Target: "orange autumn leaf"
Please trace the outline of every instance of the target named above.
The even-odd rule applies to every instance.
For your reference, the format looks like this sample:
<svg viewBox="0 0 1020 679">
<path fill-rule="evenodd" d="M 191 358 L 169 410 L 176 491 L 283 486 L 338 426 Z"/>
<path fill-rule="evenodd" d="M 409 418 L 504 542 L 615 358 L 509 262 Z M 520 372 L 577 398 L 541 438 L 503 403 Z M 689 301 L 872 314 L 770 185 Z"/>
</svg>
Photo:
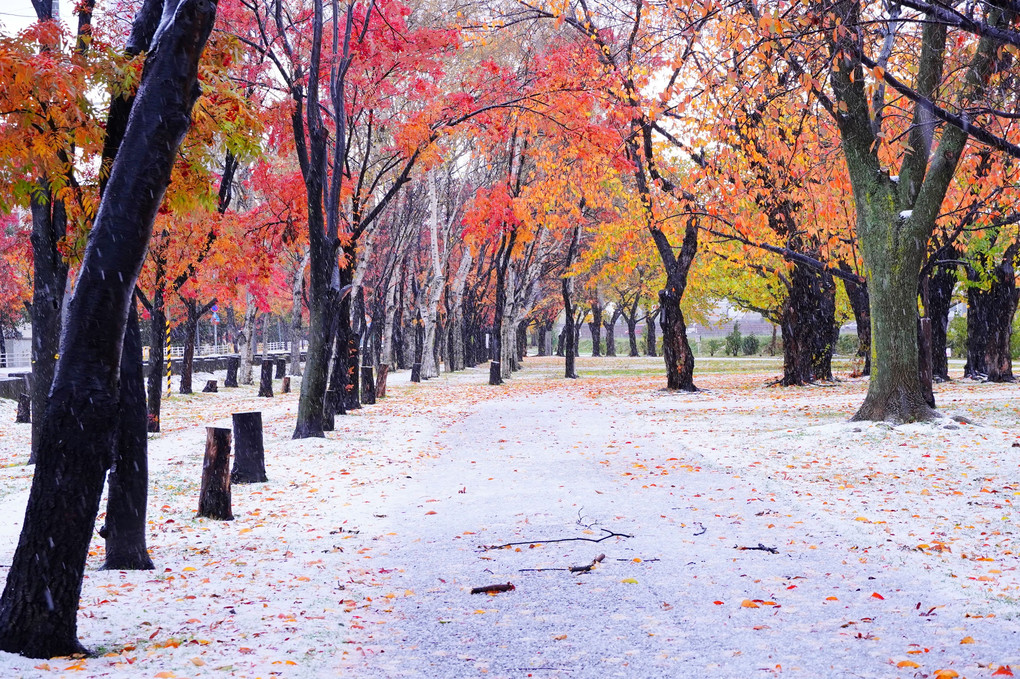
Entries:
<svg viewBox="0 0 1020 679">
<path fill-rule="evenodd" d="M 998 666 L 998 668 L 991 676 L 1007 676 L 1011 677 L 1015 676 L 1008 665 Z"/>
<path fill-rule="evenodd" d="M 918 668 L 921 666 L 919 663 L 909 660 L 904 660 L 897 663 L 896 667 L 901 668 Z"/>
</svg>

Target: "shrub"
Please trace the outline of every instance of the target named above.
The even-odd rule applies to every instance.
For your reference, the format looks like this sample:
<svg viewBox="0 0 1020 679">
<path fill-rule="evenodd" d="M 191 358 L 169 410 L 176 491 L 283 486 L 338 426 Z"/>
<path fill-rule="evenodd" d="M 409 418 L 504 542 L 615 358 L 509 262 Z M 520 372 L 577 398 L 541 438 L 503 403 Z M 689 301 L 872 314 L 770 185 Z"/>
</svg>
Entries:
<svg viewBox="0 0 1020 679">
<path fill-rule="evenodd" d="M 725 343 L 722 339 L 717 338 L 713 338 L 705 341 L 706 348 L 710 355 L 710 356 L 714 357 L 716 352 L 723 347 Z"/>
<path fill-rule="evenodd" d="M 838 338 L 836 346 L 835 353 L 839 355 L 848 356 L 856 355 L 859 347 L 859 337 L 855 334 L 841 334 Z"/>
<path fill-rule="evenodd" d="M 739 323 L 735 322 L 731 333 L 725 337 L 726 347 L 726 354 L 735 357 L 739 355 L 742 342 L 742 335 L 739 329 Z"/>
<path fill-rule="evenodd" d="M 758 353 L 760 346 L 760 341 L 758 337 L 754 335 L 748 335 L 743 337 L 741 347 L 744 355 L 755 355 Z"/>
</svg>

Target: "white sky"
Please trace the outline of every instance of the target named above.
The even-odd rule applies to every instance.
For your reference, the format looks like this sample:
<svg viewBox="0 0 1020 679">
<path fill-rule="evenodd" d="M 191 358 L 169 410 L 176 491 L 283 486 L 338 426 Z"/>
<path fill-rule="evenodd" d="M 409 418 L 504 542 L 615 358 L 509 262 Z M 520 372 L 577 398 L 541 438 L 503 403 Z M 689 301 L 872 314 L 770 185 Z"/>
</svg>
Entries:
<svg viewBox="0 0 1020 679">
<path fill-rule="evenodd" d="M 35 11 L 30 0 L 0 0 L 0 22 L 3 26 L 3 32 L 10 34 L 18 32 L 32 23 L 35 19 Z M 72 16 L 73 3 L 66 0 L 60 0 L 60 18 L 66 22 Z"/>
</svg>

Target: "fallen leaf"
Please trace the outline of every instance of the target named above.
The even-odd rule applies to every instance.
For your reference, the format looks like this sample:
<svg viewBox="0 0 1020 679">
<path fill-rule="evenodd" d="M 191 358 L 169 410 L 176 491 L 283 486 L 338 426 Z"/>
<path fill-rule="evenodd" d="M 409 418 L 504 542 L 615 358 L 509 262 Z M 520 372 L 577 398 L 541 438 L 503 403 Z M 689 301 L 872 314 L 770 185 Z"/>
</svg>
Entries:
<svg viewBox="0 0 1020 679">
<path fill-rule="evenodd" d="M 903 660 L 897 663 L 896 667 L 901 668 L 918 668 L 921 666 L 919 663 L 909 660 Z"/>
<path fill-rule="evenodd" d="M 960 644 L 974 644 L 975 640 L 971 636 L 967 636 L 962 639 L 961 638 Z"/>
<path fill-rule="evenodd" d="M 741 607 L 750 608 L 759 608 L 759 605 L 753 601 L 748 599 L 744 599 L 741 604 Z"/>
</svg>

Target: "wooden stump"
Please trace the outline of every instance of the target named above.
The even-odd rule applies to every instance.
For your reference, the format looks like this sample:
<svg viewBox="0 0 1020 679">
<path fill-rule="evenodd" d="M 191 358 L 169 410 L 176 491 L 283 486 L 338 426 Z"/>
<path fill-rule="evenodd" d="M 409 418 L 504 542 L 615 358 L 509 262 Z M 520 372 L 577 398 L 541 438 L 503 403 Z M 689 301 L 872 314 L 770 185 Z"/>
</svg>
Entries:
<svg viewBox="0 0 1020 679">
<path fill-rule="evenodd" d="M 227 388 L 234 388 L 238 387 L 238 373 L 240 365 L 240 357 L 236 356 L 229 356 L 227 359 L 227 373 L 224 385 Z"/>
<path fill-rule="evenodd" d="M 199 516 L 220 520 L 233 520 L 231 507 L 230 468 L 231 430 L 227 428 L 207 427 L 207 441 L 203 467 L 198 513 Z"/>
<path fill-rule="evenodd" d="M 323 405 L 323 431 L 333 431 L 335 428 L 335 414 L 345 414 L 346 412 L 343 401 L 339 393 L 336 389 L 330 389 L 325 393 Z"/>
<path fill-rule="evenodd" d="M 273 362 L 269 360 L 264 360 L 261 364 L 260 381 L 258 396 L 263 397 L 273 397 L 272 378 L 273 380 Z"/>
<path fill-rule="evenodd" d="M 362 386 L 361 401 L 365 404 L 375 404 L 376 400 L 376 395 L 374 373 L 372 366 L 368 365 L 363 365 L 361 369 Z"/>
<path fill-rule="evenodd" d="M 290 393 L 291 389 L 291 376 L 284 376 L 282 380 L 281 389 L 281 393 Z"/>
<path fill-rule="evenodd" d="M 18 398 L 18 404 L 15 422 L 18 423 L 31 423 L 31 395 L 28 393 L 21 393 Z"/>
<path fill-rule="evenodd" d="M 499 361 L 490 361 L 490 368 L 489 385 L 498 385 L 503 383 L 501 376 L 501 366 Z"/>
<path fill-rule="evenodd" d="M 217 380 L 207 380 L 205 387 L 203 389 L 203 393 L 218 393 L 218 384 Z"/>
<path fill-rule="evenodd" d="M 416 383 L 421 382 L 421 371 L 422 365 L 420 362 L 416 362 L 412 365 L 410 381 Z"/>
<path fill-rule="evenodd" d="M 266 474 L 262 422 L 261 412 L 248 412 L 244 413 L 234 413 L 232 417 L 234 437 L 234 462 L 231 477 L 231 483 L 262 483 L 268 480 Z"/>
<path fill-rule="evenodd" d="M 375 392 L 376 398 L 385 398 L 389 366 L 385 364 L 380 364 L 378 374 L 376 380 L 376 388 Z"/>
<path fill-rule="evenodd" d="M 276 370 L 275 379 L 281 379 L 285 376 L 286 372 L 286 358 L 280 358 L 275 360 Z"/>
</svg>

